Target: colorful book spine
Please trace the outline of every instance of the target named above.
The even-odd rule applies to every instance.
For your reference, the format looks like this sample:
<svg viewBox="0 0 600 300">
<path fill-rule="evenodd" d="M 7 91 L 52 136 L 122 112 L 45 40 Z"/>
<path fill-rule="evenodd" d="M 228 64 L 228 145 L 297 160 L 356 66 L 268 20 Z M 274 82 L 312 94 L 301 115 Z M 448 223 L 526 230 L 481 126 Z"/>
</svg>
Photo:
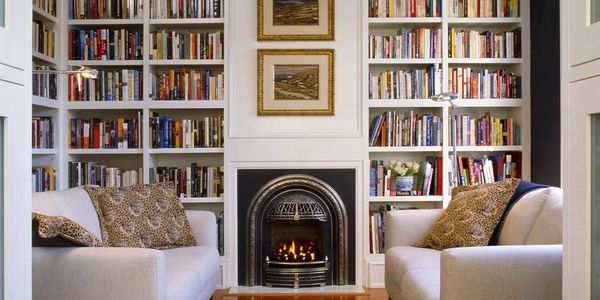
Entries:
<svg viewBox="0 0 600 300">
<path fill-rule="evenodd" d="M 203 72 L 197 72 L 192 69 L 182 69 L 178 72 L 171 68 L 168 73 L 158 74 L 150 73 L 151 87 L 151 98 L 154 100 L 223 100 L 224 94 L 224 75 L 222 72 L 218 74 L 214 75 L 212 69 L 207 69 Z"/>
<path fill-rule="evenodd" d="M 480 158 L 460 156 L 457 157 L 457 180 L 458 178 L 457 186 L 470 186 L 500 181 L 509 178 L 521 178 L 521 160 L 522 154 L 518 152 L 503 153 L 484 156 Z M 450 160 L 454 159 L 451 155 Z M 454 183 L 450 182 L 451 186 Z"/>
<path fill-rule="evenodd" d="M 72 149 L 139 149 L 141 146 L 141 112 L 138 112 L 137 117 L 129 119 L 119 118 L 113 121 L 104 121 L 98 118 L 83 119 L 79 118 L 71 118 L 70 123 L 69 148 Z"/>
<path fill-rule="evenodd" d="M 412 28 L 414 29 L 400 28 L 395 36 L 369 36 L 369 49 L 368 58 L 375 59 L 391 59 L 414 58 L 418 59 L 441 58 L 441 29 L 433 28 Z"/>
<path fill-rule="evenodd" d="M 368 83 L 369 93 L 369 99 L 429 99 L 432 95 L 441 93 L 442 89 L 442 71 L 438 64 L 434 65 L 425 69 L 401 70 L 388 70 L 380 73 L 370 74 Z"/>
<path fill-rule="evenodd" d="M 491 31 L 487 30 L 481 32 L 476 30 L 459 30 L 451 27 L 448 40 L 449 46 L 448 50 L 450 58 L 521 58 L 521 28 L 517 28 L 511 31 L 504 31 L 495 33 Z"/>
<path fill-rule="evenodd" d="M 97 185 L 103 187 L 114 187 L 119 188 L 142 184 L 143 182 L 143 174 L 141 168 L 133 170 L 125 170 L 121 168 L 112 167 L 94 162 L 87 162 L 69 161 L 68 166 L 69 188 L 80 186 L 89 185 Z"/>
<path fill-rule="evenodd" d="M 174 19 L 197 18 L 224 18 L 224 7 L 223 0 L 150 0 L 150 18 L 155 19 Z"/>
<path fill-rule="evenodd" d="M 441 17 L 442 4 L 442 0 L 369 0 L 369 17 L 374 18 L 390 18 L 413 17 Z"/>
<path fill-rule="evenodd" d="M 100 28 L 96 29 L 77 29 L 69 31 L 68 38 L 69 47 L 68 58 L 71 60 L 139 60 L 143 59 L 143 33 L 124 29 L 105 29 Z"/>
<path fill-rule="evenodd" d="M 514 121 L 512 117 L 502 118 L 493 117 L 489 111 L 483 117 L 474 117 L 468 114 L 454 116 L 454 123 L 457 128 L 452 128 L 452 132 L 457 134 L 456 138 L 457 146 L 511 146 L 520 145 L 521 141 L 521 133 L 519 127 Z"/>
<path fill-rule="evenodd" d="M 369 147 L 390 147 L 413 146 L 442 146 L 442 118 L 438 116 L 430 114 L 424 114 L 420 115 L 411 110 L 411 111 L 402 115 L 396 111 L 388 111 L 374 117 L 371 122 L 369 134 Z"/>
<path fill-rule="evenodd" d="M 161 167 L 151 168 L 150 173 L 150 183 L 163 182 L 174 182 L 176 187 L 176 192 L 183 198 L 214 197 L 221 197 L 224 192 L 224 166 L 201 166 L 193 162 L 189 167 L 184 168 L 172 167 Z"/>
<path fill-rule="evenodd" d="M 33 0 L 32 6 L 33 4 L 33 6 L 38 8 L 52 16 L 56 17 L 56 0 Z"/>
<path fill-rule="evenodd" d="M 52 58 L 55 56 L 55 48 L 56 36 L 55 31 L 47 27 L 40 21 L 32 21 L 32 34 L 33 38 L 32 43 L 32 49 L 34 53 L 39 53 Z"/>
<path fill-rule="evenodd" d="M 32 169 L 32 192 L 37 192 L 56 191 L 55 181 L 56 183 L 56 174 L 55 169 L 51 166 L 34 166 Z"/>
<path fill-rule="evenodd" d="M 505 69 L 493 70 L 483 69 L 479 70 L 467 67 L 459 67 L 455 68 L 451 67 L 449 69 L 448 88 L 462 99 L 469 99 L 512 98 L 521 98 L 521 76 L 518 75 Z"/>
<path fill-rule="evenodd" d="M 448 0 L 448 11 L 449 17 L 462 17 L 473 18 L 494 17 L 492 18 L 501 17 L 520 17 L 520 0 Z"/>
<path fill-rule="evenodd" d="M 53 119 L 50 117 L 32 117 L 32 148 L 39 149 L 50 149 L 54 148 L 54 130 Z"/>
<path fill-rule="evenodd" d="M 78 19 L 141 19 L 143 16 L 143 0 L 68 0 L 69 4 L 69 19 L 73 20 Z"/>
<path fill-rule="evenodd" d="M 57 99 L 57 74 L 32 74 L 32 95 L 50 99 Z M 35 70 L 50 70 L 54 68 L 48 66 L 33 64 L 32 68 Z"/>
<path fill-rule="evenodd" d="M 143 74 L 141 70 L 123 69 L 116 71 L 109 71 L 99 70 L 97 79 L 90 79 L 78 78 L 77 75 L 68 75 L 68 101 L 142 101 L 143 89 Z"/>
<path fill-rule="evenodd" d="M 212 33 L 198 33 L 190 32 L 184 33 L 173 31 L 164 31 L 152 32 L 150 35 L 150 59 L 212 59 L 219 60 L 224 58 L 224 36 L 220 30 Z"/>
<path fill-rule="evenodd" d="M 202 119 L 196 120 L 185 119 L 177 120 L 170 116 L 154 114 L 150 119 L 151 141 L 152 148 L 220 148 L 224 146 L 223 129 L 224 116 L 207 116 Z"/>
</svg>

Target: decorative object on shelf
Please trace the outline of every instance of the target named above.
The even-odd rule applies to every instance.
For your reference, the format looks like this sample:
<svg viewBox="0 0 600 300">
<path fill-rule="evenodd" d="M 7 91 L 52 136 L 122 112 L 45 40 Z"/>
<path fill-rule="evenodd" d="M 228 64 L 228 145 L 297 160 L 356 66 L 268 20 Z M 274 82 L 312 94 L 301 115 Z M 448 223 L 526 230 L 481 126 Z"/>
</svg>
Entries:
<svg viewBox="0 0 600 300">
<path fill-rule="evenodd" d="M 88 67 L 82 66 L 71 66 L 71 68 L 67 70 L 42 69 L 36 69 L 32 70 L 32 74 L 73 74 L 78 75 L 86 79 L 96 79 L 99 72 L 95 69 L 92 69 Z"/>
<path fill-rule="evenodd" d="M 258 89 L 257 110 L 258 115 L 334 115 L 334 49 L 258 49 L 258 79 L 257 85 Z"/>
<path fill-rule="evenodd" d="M 391 160 L 389 165 L 392 175 L 395 179 L 396 193 L 397 196 L 408 196 L 412 194 L 413 187 L 414 183 L 414 177 L 417 173 L 420 167 L 418 163 L 414 162 L 399 162 L 395 160 Z"/>
<path fill-rule="evenodd" d="M 267 41 L 290 40 L 298 41 L 307 40 L 334 40 L 334 0 L 258 0 L 257 37 L 259 41 Z"/>
</svg>

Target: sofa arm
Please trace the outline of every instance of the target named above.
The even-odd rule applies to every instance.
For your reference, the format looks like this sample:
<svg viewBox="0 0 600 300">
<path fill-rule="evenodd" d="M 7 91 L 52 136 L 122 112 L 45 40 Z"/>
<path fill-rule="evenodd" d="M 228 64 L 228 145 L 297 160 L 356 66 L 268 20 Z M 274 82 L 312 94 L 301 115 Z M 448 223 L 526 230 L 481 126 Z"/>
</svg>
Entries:
<svg viewBox="0 0 600 300">
<path fill-rule="evenodd" d="M 209 246 L 217 248 L 217 228 L 216 217 L 214 213 L 209 211 L 191 210 L 186 210 L 186 214 L 188 218 L 192 231 L 198 245 L 201 246 Z"/>
<path fill-rule="evenodd" d="M 562 299 L 562 245 L 528 245 L 526 246 L 496 246 L 455 248 L 443 250 L 441 256 L 441 299 Z"/>
<path fill-rule="evenodd" d="M 164 254 L 159 250 L 136 248 L 103 248 L 69 247 L 50 248 L 46 247 L 32 247 L 32 293 L 33 299 L 85 299 L 89 300 L 114 299 L 132 299 L 139 300 L 151 299 L 158 300 L 166 299 L 166 271 Z"/>
<path fill-rule="evenodd" d="M 425 236 L 441 215 L 443 211 L 442 209 L 419 209 L 415 210 L 400 210 L 387 212 L 385 218 L 385 246 L 386 250 L 396 246 L 407 246 L 411 245 L 425 237 Z"/>
</svg>

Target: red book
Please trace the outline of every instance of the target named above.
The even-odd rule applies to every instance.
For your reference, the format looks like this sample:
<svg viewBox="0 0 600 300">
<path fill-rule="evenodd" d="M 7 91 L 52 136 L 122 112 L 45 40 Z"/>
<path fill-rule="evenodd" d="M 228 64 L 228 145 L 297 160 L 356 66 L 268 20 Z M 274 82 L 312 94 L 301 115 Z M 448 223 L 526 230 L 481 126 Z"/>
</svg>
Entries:
<svg viewBox="0 0 600 300">
<path fill-rule="evenodd" d="M 410 0 L 409 9 L 410 13 L 410 17 L 416 17 L 416 0 Z"/>
<path fill-rule="evenodd" d="M 436 186 L 436 191 L 435 195 L 443 195 L 443 190 L 442 192 L 443 187 L 442 183 L 443 177 L 443 171 L 442 173 L 443 167 L 443 158 L 441 157 L 435 157 L 438 170 L 436 178 L 437 185 Z"/>
</svg>

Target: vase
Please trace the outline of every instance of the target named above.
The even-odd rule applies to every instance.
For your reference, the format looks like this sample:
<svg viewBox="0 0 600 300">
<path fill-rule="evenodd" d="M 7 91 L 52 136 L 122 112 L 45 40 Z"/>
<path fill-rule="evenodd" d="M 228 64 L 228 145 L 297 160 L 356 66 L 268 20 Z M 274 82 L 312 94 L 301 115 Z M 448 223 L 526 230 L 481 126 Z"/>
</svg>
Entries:
<svg viewBox="0 0 600 300">
<path fill-rule="evenodd" d="M 396 195 L 401 196 L 410 196 L 412 193 L 412 189 L 414 181 L 414 177 L 412 176 L 397 176 L 395 180 L 396 188 Z"/>
</svg>

